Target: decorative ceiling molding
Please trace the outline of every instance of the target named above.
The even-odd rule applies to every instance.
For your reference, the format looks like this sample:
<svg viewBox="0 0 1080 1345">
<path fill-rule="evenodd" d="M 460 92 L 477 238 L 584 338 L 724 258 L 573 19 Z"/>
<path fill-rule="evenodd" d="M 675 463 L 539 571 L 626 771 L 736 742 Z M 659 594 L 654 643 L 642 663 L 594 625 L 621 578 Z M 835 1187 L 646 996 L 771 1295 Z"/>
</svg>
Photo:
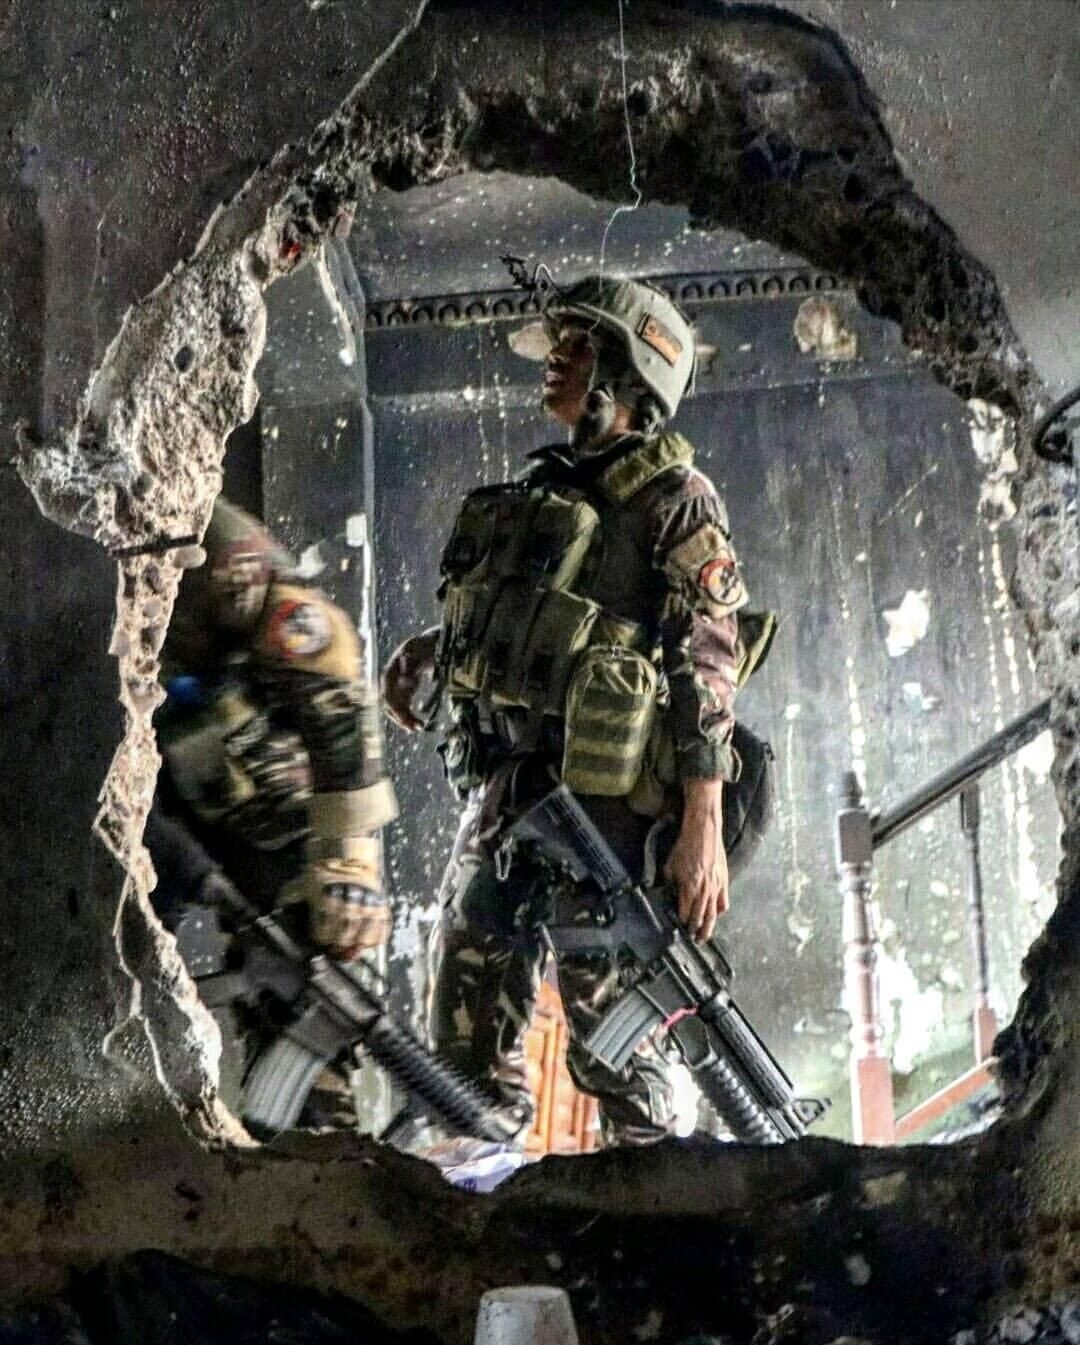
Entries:
<svg viewBox="0 0 1080 1345">
<path fill-rule="evenodd" d="M 690 305 L 751 301 L 763 299 L 799 297 L 811 294 L 851 290 L 851 284 L 832 273 L 806 267 L 747 270 L 660 276 L 651 281 L 678 303 Z M 409 326 L 438 325 L 446 326 L 526 318 L 539 313 L 541 305 L 536 296 L 513 288 L 442 296 L 391 299 L 368 304 L 364 321 L 369 330 Z"/>
</svg>

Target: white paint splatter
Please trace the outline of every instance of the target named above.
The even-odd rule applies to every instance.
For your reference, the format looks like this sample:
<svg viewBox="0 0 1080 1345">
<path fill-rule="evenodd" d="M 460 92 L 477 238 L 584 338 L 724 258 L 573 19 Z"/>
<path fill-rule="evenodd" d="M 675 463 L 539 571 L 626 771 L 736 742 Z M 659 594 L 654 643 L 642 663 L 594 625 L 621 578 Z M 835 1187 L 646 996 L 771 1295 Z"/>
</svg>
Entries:
<svg viewBox="0 0 1080 1345">
<path fill-rule="evenodd" d="M 315 578 L 326 569 L 326 561 L 320 550 L 320 543 L 316 543 L 307 547 L 302 553 L 298 564 L 295 569 L 296 577 L 307 580 Z"/>
<path fill-rule="evenodd" d="M 986 474 L 980 486 L 979 511 L 992 529 L 1013 517 L 1018 510 L 1012 496 L 1012 479 L 1019 469 L 1015 449 L 1015 425 L 999 408 L 977 399 L 967 402 L 969 413 L 969 426 L 973 449 Z"/>
<path fill-rule="evenodd" d="M 658 1309 L 652 1309 L 642 1323 L 632 1329 L 631 1333 L 638 1341 L 650 1341 L 659 1338 L 663 1323 L 663 1315 Z"/>
<path fill-rule="evenodd" d="M 341 344 L 338 353 L 339 361 L 348 368 L 356 362 L 356 343 L 352 325 L 337 288 L 329 272 L 324 249 L 320 248 L 315 259 L 314 265 L 320 288 L 336 326 Z"/>
<path fill-rule="evenodd" d="M 1017 764 L 1033 776 L 1038 783 L 1045 783 L 1049 778 L 1054 759 L 1054 745 L 1051 730 L 1047 730 L 1019 751 L 1016 756 Z"/>
<path fill-rule="evenodd" d="M 898 608 L 885 609 L 882 614 L 887 625 L 886 644 L 889 657 L 896 658 L 905 654 L 924 638 L 929 628 L 930 616 L 929 593 L 926 589 L 917 591 L 908 589 Z"/>
<path fill-rule="evenodd" d="M 882 944 L 878 956 L 878 974 L 883 1018 L 886 1028 L 886 1042 L 891 1041 L 890 1058 L 896 1071 L 903 1074 L 911 1073 L 918 1061 L 940 1047 L 940 1034 L 945 1021 L 943 988 L 937 985 L 922 987 L 904 949 L 899 947 L 893 953 L 887 945 L 891 942 L 882 928 Z"/>
<path fill-rule="evenodd" d="M 864 1256 L 858 1252 L 845 1257 L 845 1266 L 849 1279 L 853 1285 L 861 1287 L 868 1283 L 872 1274 L 870 1265 Z"/>
</svg>

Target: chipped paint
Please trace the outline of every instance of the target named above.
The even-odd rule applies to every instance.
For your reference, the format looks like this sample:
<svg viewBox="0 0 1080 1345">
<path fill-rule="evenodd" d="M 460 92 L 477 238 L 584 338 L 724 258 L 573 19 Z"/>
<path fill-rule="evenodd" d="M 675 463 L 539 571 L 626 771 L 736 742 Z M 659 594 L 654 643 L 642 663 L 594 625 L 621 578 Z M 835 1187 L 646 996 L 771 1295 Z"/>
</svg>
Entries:
<svg viewBox="0 0 1080 1345">
<path fill-rule="evenodd" d="M 858 352 L 857 336 L 846 324 L 835 301 L 821 296 L 812 296 L 801 303 L 793 324 L 793 333 L 801 354 L 812 354 L 820 360 L 835 361 L 846 361 L 854 359 Z"/>
<path fill-rule="evenodd" d="M 327 563 L 320 550 L 321 543 L 317 542 L 305 548 L 294 571 L 297 578 L 307 580 L 316 578 L 326 570 Z"/>
<path fill-rule="evenodd" d="M 866 1203 L 870 1208 L 880 1208 L 897 1203 L 905 1196 L 908 1183 L 908 1175 L 902 1171 L 897 1171 L 886 1176 L 869 1178 L 863 1184 L 863 1190 Z"/>
<path fill-rule="evenodd" d="M 869 1283 L 872 1276 L 872 1271 L 870 1265 L 865 1256 L 860 1253 L 853 1253 L 846 1257 L 844 1262 L 846 1272 L 851 1283 L 858 1287 L 862 1287 Z"/>
<path fill-rule="evenodd" d="M 927 635 L 930 621 L 930 595 L 928 590 L 909 590 L 905 594 L 897 608 L 883 610 L 882 615 L 887 625 L 886 646 L 890 657 L 897 658 L 908 652 Z"/>
<path fill-rule="evenodd" d="M 1013 422 L 998 408 L 978 399 L 968 400 L 968 422 L 973 450 L 985 471 L 980 489 L 979 512 L 990 527 L 994 528 L 1016 515 L 1017 507 L 1012 495 L 1014 478 L 1019 469 L 1015 448 L 1015 430 Z"/>
</svg>

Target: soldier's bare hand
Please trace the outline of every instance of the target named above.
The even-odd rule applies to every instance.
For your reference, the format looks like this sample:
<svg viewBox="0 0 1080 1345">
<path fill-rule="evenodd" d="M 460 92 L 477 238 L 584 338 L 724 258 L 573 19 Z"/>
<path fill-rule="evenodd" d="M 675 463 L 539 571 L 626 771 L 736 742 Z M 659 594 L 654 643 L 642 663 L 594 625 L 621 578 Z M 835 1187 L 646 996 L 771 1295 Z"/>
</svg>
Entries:
<svg viewBox="0 0 1080 1345">
<path fill-rule="evenodd" d="M 713 934 L 718 917 L 727 911 L 729 904 L 729 886 L 727 862 L 723 844 L 721 793 L 723 782 L 710 780 L 686 781 L 682 827 L 664 870 L 665 876 L 676 887 L 678 915 L 697 942 L 704 942 Z"/>
<path fill-rule="evenodd" d="M 414 712 L 413 703 L 424 677 L 433 671 L 435 647 L 438 633 L 437 628 L 407 639 L 392 654 L 383 674 L 383 691 L 384 707 L 389 718 L 406 732 L 414 732 L 424 727 L 423 720 Z"/>
</svg>

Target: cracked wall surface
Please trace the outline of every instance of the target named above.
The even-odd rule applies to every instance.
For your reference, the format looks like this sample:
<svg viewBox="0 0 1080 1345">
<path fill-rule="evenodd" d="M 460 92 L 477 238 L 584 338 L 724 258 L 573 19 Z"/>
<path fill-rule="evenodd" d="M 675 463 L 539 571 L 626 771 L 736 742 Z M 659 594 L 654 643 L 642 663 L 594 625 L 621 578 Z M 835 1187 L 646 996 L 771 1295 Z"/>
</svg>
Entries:
<svg viewBox="0 0 1080 1345">
<path fill-rule="evenodd" d="M 625 195 L 624 135 L 609 6 L 504 7 L 497 16 L 461 3 L 430 7 L 413 37 L 411 6 L 274 6 L 237 34 L 227 5 L 169 8 L 156 28 L 132 6 L 61 12 L 14 3 L 5 22 L 21 41 L 4 44 L 8 170 L 3 212 L 0 402 L 6 424 L 22 416 L 21 470 L 46 512 L 102 543 L 122 545 L 201 530 L 212 497 L 224 434 L 250 410 L 264 284 L 310 255 L 320 237 L 343 228 L 372 189 L 403 187 L 469 166 L 556 174 L 584 190 L 618 199 Z M 963 247 L 933 209 L 948 157 L 920 159 L 921 199 L 908 186 L 869 91 L 880 70 L 915 116 L 938 104 L 907 45 L 927 35 L 906 3 L 907 36 L 867 8 L 855 21 L 868 86 L 828 36 L 769 7 L 640 4 L 627 15 L 631 120 L 648 195 L 689 204 L 702 221 L 740 228 L 855 276 L 869 308 L 897 320 L 934 372 L 963 396 L 977 395 L 1021 417 L 1018 587 L 1044 683 L 1056 693 L 1059 788 L 1067 826 L 1061 905 L 1029 960 L 1034 984 L 1022 1004 L 1005 1064 L 1013 1117 L 978 1148 L 975 1172 L 999 1218 L 993 1225 L 948 1198 L 973 1177 L 965 1154 L 871 1156 L 815 1143 L 774 1154 L 691 1156 L 738 1190 L 738 1214 L 717 1197 L 699 1217 L 725 1226 L 751 1284 L 762 1237 L 753 1209 L 827 1195 L 851 1220 L 861 1201 L 858 1171 L 879 1161 L 902 1175 L 912 1194 L 895 1220 L 873 1225 L 876 1244 L 909 1266 L 933 1248 L 955 1300 L 970 1312 L 1006 1286 L 998 1274 L 1007 1237 L 1012 1279 L 1047 1291 L 1077 1269 L 1066 1230 L 1075 1216 L 1076 1150 L 1077 848 L 1075 483 L 1026 452 L 1025 432 L 1046 395 L 1015 337 L 982 257 L 979 219 L 1020 209 L 1015 183 L 969 177 Z M 14 488 L 1 503 L 16 562 L 7 573 L 9 708 L 46 693 L 46 705 L 8 717 L 8 759 L 17 764 L 4 871 L 15 943 L 4 952 L 5 970 L 35 1001 L 8 1045 L 6 1147 L 25 1149 L 126 1121 L 180 1142 L 166 1120 L 153 1124 L 155 1090 L 100 1059 L 101 1026 L 127 1012 L 108 937 L 118 875 L 86 840 L 95 789 L 118 729 L 105 645 L 111 568 L 95 546 L 48 529 Z M 452 1267 L 407 1262 L 370 1285 L 340 1248 L 364 1241 L 364 1156 L 334 1174 L 354 1194 L 360 1225 L 325 1226 L 316 1200 L 289 1224 L 254 1177 L 247 1199 L 264 1208 L 244 1234 L 248 1259 L 264 1271 L 333 1281 L 404 1317 L 403 1287 L 424 1281 L 436 1300 L 429 1319 L 460 1339 L 463 1309 L 446 1307 Z M 102 831 L 128 854 L 153 781 L 148 728 L 154 658 L 177 574 L 173 560 L 143 557 L 123 563 L 116 651 L 129 733 L 104 800 Z M 507 1193 L 508 1231 L 531 1229 L 513 1194 L 560 1210 L 551 1255 L 569 1256 L 587 1190 L 629 1248 L 628 1275 L 647 1273 L 650 1236 L 629 1231 L 658 1205 L 680 1210 L 699 1180 L 688 1159 L 616 1155 L 593 1164 L 560 1195 L 558 1165 L 546 1165 Z M 179 1103 L 209 1133 L 221 1121 L 205 1085 L 197 1013 L 179 1040 L 166 1018 L 178 1010 L 136 895 L 124 906 L 125 954 L 144 979 L 144 1004 Z M 62 1237 L 30 1218 L 40 1193 L 31 1163 L 12 1182 L 3 1254 L 8 1267 L 86 1259 L 93 1241 L 78 1197 Z M 1029 220 L 1015 273 L 999 229 L 988 223 L 999 279 L 1036 312 L 1052 278 L 1029 268 L 1043 232 L 1061 259 L 1058 225 L 1049 212 Z M 1051 18 L 1022 29 L 994 2 L 993 44 L 982 57 L 1013 72 L 1057 40 Z M 1012 148 L 1055 169 L 1076 132 L 1074 110 Z M 969 23 L 940 48 L 942 80 L 960 84 L 981 36 Z M 229 1260 L 210 1222 L 171 1233 L 176 1250 Z M 598 1336 L 630 1329 L 624 1305 L 601 1298 L 589 1323 Z M 1052 1230 L 1033 1250 L 1013 1230 L 1031 1202 Z M 279 146 L 312 128 L 350 88 L 355 91 L 309 145 Z M 82 144 L 73 107 L 105 105 Z M 135 1072 L 146 1051 L 135 1026 L 120 1057 Z M 446 1192 L 429 1199 L 437 1220 L 457 1202 Z M 757 1306 L 797 1289 L 782 1276 Z M 280 1185 L 314 1180 L 302 1161 Z M 693 1299 L 679 1328 L 709 1316 Z M 830 1268 L 843 1264 L 844 1249 L 827 1242 Z M 200 1156 L 219 1182 L 226 1160 Z M 843 37 L 849 7 L 831 6 Z M 409 1180 L 385 1157 L 392 1184 Z M 153 1219 L 131 1229 L 156 1239 Z M 756 1187 L 743 1170 L 769 1173 Z"/>
</svg>

